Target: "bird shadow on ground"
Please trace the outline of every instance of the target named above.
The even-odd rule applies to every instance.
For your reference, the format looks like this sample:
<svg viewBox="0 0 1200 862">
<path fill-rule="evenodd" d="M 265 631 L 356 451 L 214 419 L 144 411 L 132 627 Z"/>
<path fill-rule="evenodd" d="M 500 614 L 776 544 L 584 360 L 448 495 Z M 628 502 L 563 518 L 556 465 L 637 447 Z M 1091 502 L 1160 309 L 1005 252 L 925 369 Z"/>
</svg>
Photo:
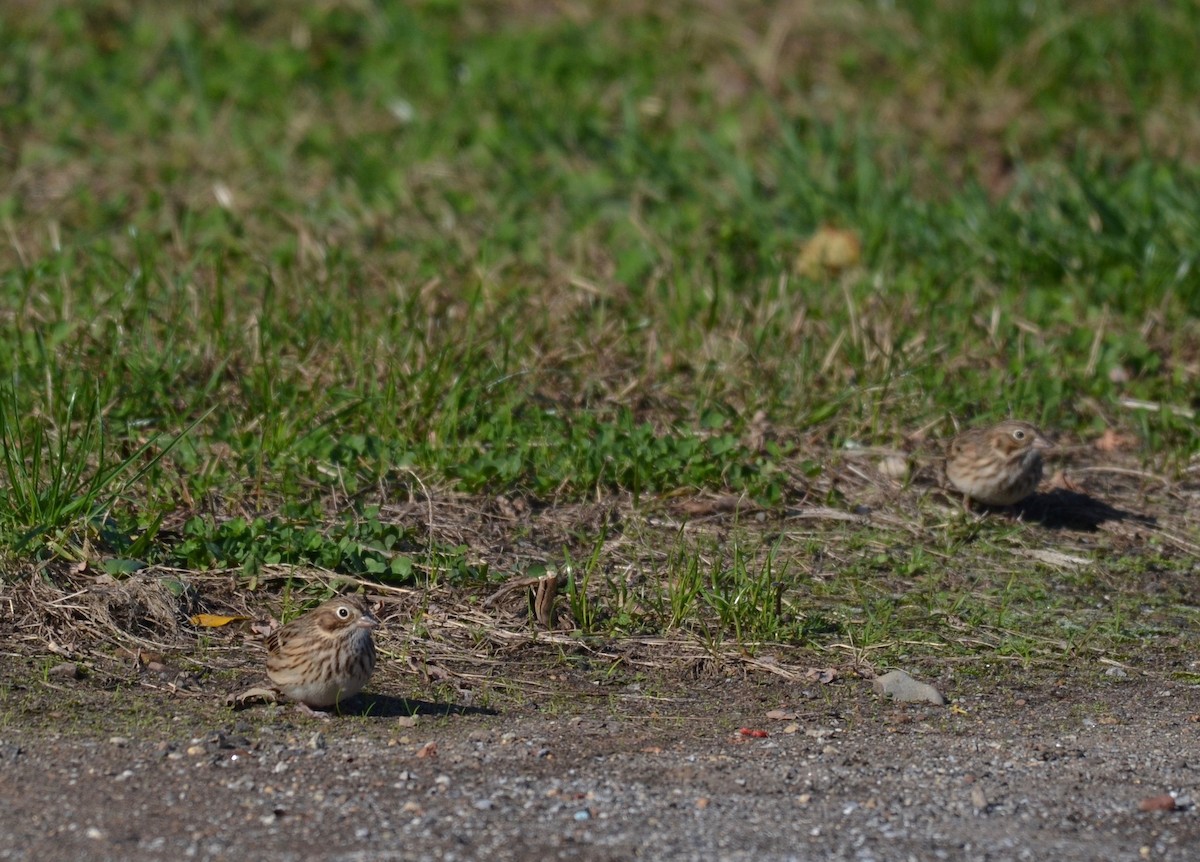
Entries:
<svg viewBox="0 0 1200 862">
<path fill-rule="evenodd" d="M 485 715 L 499 715 L 497 711 L 491 708 L 433 702 L 395 697 L 383 694 L 361 694 L 342 701 L 333 710 L 317 710 L 316 715 L 344 715 L 368 717 L 389 718 L 417 716 Z M 228 695 L 225 700 L 225 704 L 236 710 L 264 704 L 287 703 L 286 699 L 281 700 L 277 690 L 267 687 L 253 687 L 237 693 Z"/>
<path fill-rule="evenodd" d="M 1108 522 L 1130 522 L 1150 527 L 1157 526 L 1157 518 L 1118 508 L 1102 500 L 1085 493 L 1063 489 L 1055 489 L 1049 492 L 1035 494 L 1012 508 L 1024 520 L 1051 529 L 1066 529 L 1095 531 Z"/>
<path fill-rule="evenodd" d="M 415 716 L 484 715 L 498 715 L 497 711 L 491 708 L 433 702 L 397 697 L 381 694 L 360 694 L 352 700 L 343 702 L 339 707 L 339 711 L 344 714 L 386 718 Z"/>
</svg>

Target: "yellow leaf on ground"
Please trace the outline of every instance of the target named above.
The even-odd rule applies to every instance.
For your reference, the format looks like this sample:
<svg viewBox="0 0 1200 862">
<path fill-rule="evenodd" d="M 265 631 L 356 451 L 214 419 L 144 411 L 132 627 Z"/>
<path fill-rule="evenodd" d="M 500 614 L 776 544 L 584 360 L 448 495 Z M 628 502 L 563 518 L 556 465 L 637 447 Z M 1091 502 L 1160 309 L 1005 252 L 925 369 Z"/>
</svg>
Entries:
<svg viewBox="0 0 1200 862">
<path fill-rule="evenodd" d="M 810 278 L 817 278 L 823 275 L 836 275 L 858 263 L 861 255 L 861 245 L 858 235 L 852 231 L 823 226 L 805 243 L 796 261 L 795 268 L 800 275 Z"/>
<path fill-rule="evenodd" d="M 233 622 L 249 620 L 251 618 L 244 616 L 240 616 L 205 614 L 195 614 L 190 618 L 191 624 L 201 627 L 221 627 Z"/>
</svg>

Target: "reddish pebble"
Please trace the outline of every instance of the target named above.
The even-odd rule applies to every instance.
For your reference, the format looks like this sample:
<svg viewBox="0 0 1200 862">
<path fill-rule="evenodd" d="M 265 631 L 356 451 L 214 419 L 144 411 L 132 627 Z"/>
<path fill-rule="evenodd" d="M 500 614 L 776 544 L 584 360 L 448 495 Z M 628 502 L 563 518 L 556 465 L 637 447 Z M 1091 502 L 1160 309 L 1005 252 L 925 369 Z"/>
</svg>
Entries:
<svg viewBox="0 0 1200 862">
<path fill-rule="evenodd" d="M 1147 812 L 1152 811 L 1171 811 L 1176 809 L 1176 801 L 1174 797 L 1169 794 L 1164 794 L 1145 798 L 1138 805 L 1139 810 Z"/>
<path fill-rule="evenodd" d="M 430 741 L 422 746 L 416 753 L 416 757 L 421 759 L 437 757 L 437 742 Z"/>
<path fill-rule="evenodd" d="M 759 729 L 754 729 L 746 727 L 739 728 L 739 733 L 740 735 L 752 738 L 765 738 L 769 736 L 767 731 Z"/>
</svg>

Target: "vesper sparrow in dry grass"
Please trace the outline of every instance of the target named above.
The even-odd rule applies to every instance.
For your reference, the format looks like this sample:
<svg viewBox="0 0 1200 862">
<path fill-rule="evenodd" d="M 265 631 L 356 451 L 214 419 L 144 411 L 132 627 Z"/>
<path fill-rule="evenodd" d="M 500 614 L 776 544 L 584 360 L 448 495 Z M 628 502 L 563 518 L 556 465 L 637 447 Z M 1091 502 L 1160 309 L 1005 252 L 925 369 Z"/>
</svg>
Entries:
<svg viewBox="0 0 1200 862">
<path fill-rule="evenodd" d="M 954 488 L 976 502 L 991 506 L 1008 506 L 1022 501 L 1034 492 L 1042 476 L 1042 451 L 1053 446 L 1033 424 L 1010 419 L 991 426 L 968 430 L 953 438 L 947 447 L 945 470 L 947 479 Z"/>
<path fill-rule="evenodd" d="M 360 692 L 373 672 L 376 656 L 371 631 L 379 622 L 363 600 L 356 596 L 345 596 L 330 600 L 308 613 L 286 624 L 267 638 L 267 670 L 270 680 L 282 693 L 306 707 L 329 707 Z"/>
</svg>

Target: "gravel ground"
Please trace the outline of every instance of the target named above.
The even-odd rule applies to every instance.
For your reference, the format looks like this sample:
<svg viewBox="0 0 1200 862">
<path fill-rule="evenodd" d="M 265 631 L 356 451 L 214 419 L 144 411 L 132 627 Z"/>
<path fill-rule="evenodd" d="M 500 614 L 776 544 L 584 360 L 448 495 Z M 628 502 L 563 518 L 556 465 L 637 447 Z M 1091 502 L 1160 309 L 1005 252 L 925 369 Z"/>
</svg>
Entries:
<svg viewBox="0 0 1200 862">
<path fill-rule="evenodd" d="M 882 703 L 860 679 L 808 690 L 741 679 L 693 683 L 689 689 L 619 689 L 455 714 L 433 704 L 375 699 L 362 714 L 324 721 L 301 716 L 289 707 L 264 707 L 234 714 L 205 699 L 165 698 L 161 692 L 96 691 L 65 709 L 35 682 L 2 688 L 11 700 L 0 725 L 0 860 L 98 859 L 299 860 L 485 859 L 910 860 L 1188 860 L 1200 858 L 1200 818 L 1189 800 L 1200 794 L 1200 687 L 1144 678 L 1109 681 L 1102 676 L 1091 686 L 1047 680 L 1020 692 L 992 683 L 969 692 L 953 691 L 949 708 Z M 1144 799 L 1176 792 L 1176 810 L 1140 811 Z M 766 731 L 763 737 L 744 735 L 742 727 Z M 416 723 L 401 716 L 416 707 Z"/>
</svg>

